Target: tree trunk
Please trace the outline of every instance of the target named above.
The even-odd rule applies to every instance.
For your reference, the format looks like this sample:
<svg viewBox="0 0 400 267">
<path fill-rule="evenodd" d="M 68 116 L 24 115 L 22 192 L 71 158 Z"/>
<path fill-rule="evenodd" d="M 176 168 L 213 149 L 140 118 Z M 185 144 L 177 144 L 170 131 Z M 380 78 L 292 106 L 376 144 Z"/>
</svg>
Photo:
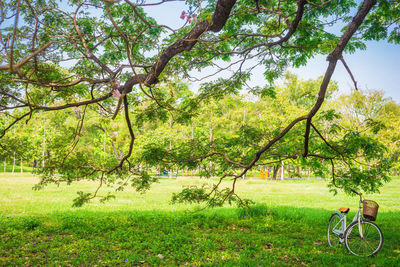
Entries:
<svg viewBox="0 0 400 267">
<path fill-rule="evenodd" d="M 277 180 L 277 176 L 279 168 L 278 166 L 274 166 L 273 169 L 273 173 L 272 180 Z"/>
<path fill-rule="evenodd" d="M 21 156 L 21 160 L 20 164 L 21 162 L 21 167 L 20 172 L 23 173 L 23 160 Z"/>
<path fill-rule="evenodd" d="M 285 162 L 281 161 L 281 180 L 284 180 L 284 163 Z"/>
<path fill-rule="evenodd" d="M 6 157 L 4 160 L 4 174 L 6 171 Z"/>
<path fill-rule="evenodd" d="M 308 169 L 308 179 L 312 178 L 311 177 L 311 171 L 309 167 Z"/>
</svg>

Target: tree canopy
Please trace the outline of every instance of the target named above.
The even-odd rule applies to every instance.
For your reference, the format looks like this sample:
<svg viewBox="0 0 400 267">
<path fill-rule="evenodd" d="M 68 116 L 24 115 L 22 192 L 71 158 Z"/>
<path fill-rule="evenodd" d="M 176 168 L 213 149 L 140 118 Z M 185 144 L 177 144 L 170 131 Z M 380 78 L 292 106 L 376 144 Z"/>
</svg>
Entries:
<svg viewBox="0 0 400 267">
<path fill-rule="evenodd" d="M 31 134 L 57 129 L 58 133 L 48 134 L 45 166 L 41 169 L 42 180 L 38 187 L 51 182 L 71 182 L 83 179 L 93 179 L 105 183 L 117 183 L 121 189 L 128 184 L 126 176 L 135 175 L 129 181 L 139 189 L 146 189 L 154 179 L 142 169 L 134 168 L 139 164 L 173 164 L 192 169 L 203 165 L 206 177 L 214 173 L 223 179 L 232 179 L 232 189 L 219 189 L 218 184 L 211 188 L 190 188 L 175 196 L 175 200 L 207 201 L 211 205 L 220 205 L 226 200 L 247 204 L 235 194 L 236 181 L 254 167 L 288 159 L 310 164 L 324 171 L 329 167 L 333 186 L 347 189 L 351 186 L 374 192 L 387 178 L 386 172 L 392 164 L 380 139 L 373 135 L 384 128 L 380 108 L 389 109 L 395 117 L 399 108 L 375 99 L 373 107 L 363 105 L 363 95 L 347 99 L 359 116 L 347 116 L 348 128 L 334 121 L 353 112 L 341 104 L 331 108 L 323 107 L 323 103 L 336 89 L 330 82 L 338 62 L 343 63 L 358 88 L 344 55 L 364 48 L 367 40 L 383 40 L 400 44 L 400 2 L 396 0 L 366 0 L 362 2 L 350 0 L 244 1 L 227 0 L 209 1 L 185 1 L 186 10 L 182 11 L 183 26 L 177 29 L 161 24 L 146 11 L 149 5 L 171 5 L 172 0 L 150 1 L 131 1 L 99 0 L 77 1 L 0 1 L 0 111 L 2 116 L 0 137 L 2 150 L 8 151 L 17 134 L 11 130 L 22 122 L 36 122 L 36 129 L 31 128 Z M 285 87 L 276 86 L 276 82 L 289 66 L 300 67 L 317 54 L 327 55 L 326 74 L 318 81 L 302 81 L 288 73 Z M 243 116 L 229 113 L 230 98 L 238 94 L 245 89 L 260 100 L 248 106 L 260 113 L 264 122 L 243 119 L 240 127 L 232 121 Z M 201 119 L 210 122 L 209 138 L 202 134 L 190 139 L 190 125 Z M 266 83 L 262 86 L 249 86 L 256 66 L 263 66 Z M 96 193 L 80 193 L 74 204 L 80 205 L 94 197 Z M 218 120 L 217 127 L 234 129 L 234 134 L 226 134 L 213 128 L 212 120 Z M 196 93 L 188 88 L 188 80 L 202 83 Z M 178 133 L 162 130 L 174 125 L 181 127 Z M 49 111 L 54 117 L 46 123 Z M 137 144 L 138 135 L 146 137 Z M 106 140 L 113 147 L 107 149 Z M 42 122 L 34 121 L 40 115 Z M 75 117 L 69 116 L 72 109 Z"/>
</svg>

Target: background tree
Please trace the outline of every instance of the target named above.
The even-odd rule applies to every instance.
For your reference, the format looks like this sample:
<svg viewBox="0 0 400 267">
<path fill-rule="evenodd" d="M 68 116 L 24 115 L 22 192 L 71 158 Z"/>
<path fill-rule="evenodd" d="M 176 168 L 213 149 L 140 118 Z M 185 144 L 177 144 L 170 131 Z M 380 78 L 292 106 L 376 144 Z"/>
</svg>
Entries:
<svg viewBox="0 0 400 267">
<path fill-rule="evenodd" d="M 229 157 L 225 152 L 229 146 L 211 138 L 207 147 L 195 140 L 191 145 L 179 145 L 174 149 L 166 150 L 156 146 L 146 150 L 148 160 L 163 158 L 169 162 L 186 162 L 187 168 L 200 164 L 200 159 L 219 163 L 221 179 L 233 179 L 232 188 L 220 191 L 215 186 L 210 192 L 202 194 L 197 191 L 197 200 L 207 200 L 212 204 L 220 204 L 227 200 L 242 202 L 235 193 L 236 181 L 263 160 L 277 157 L 277 150 L 283 158 L 300 158 L 314 160 L 316 166 L 322 166 L 321 159 L 331 162 L 333 177 L 345 177 L 343 186 L 360 186 L 365 190 L 375 190 L 381 179 L 386 180 L 384 164 L 378 164 L 374 172 L 355 171 L 351 163 L 368 142 L 374 144 L 375 140 L 363 139 L 363 145 L 357 135 L 343 135 L 332 143 L 318 130 L 320 118 L 330 120 L 334 118 L 334 112 L 318 114 L 327 94 L 329 83 L 338 61 L 345 62 L 342 53 L 365 47 L 363 41 L 386 39 L 391 42 L 400 42 L 398 29 L 399 1 L 384 1 L 366 0 L 359 5 L 354 1 L 259 1 L 257 7 L 253 1 L 220 0 L 216 1 L 186 1 L 189 11 L 182 14 L 186 22 L 181 28 L 174 30 L 167 26 L 159 24 L 144 11 L 148 5 L 167 5 L 169 1 L 162 1 L 158 3 L 98 0 L 64 2 L 18 0 L 1 2 L 1 47 L 0 51 L 1 71 L 1 110 L 13 120 L 2 129 L 1 137 L 12 133 L 8 131 L 19 122 L 29 120 L 39 112 L 58 111 L 72 109 L 78 110 L 81 115 L 76 117 L 78 127 L 62 136 L 55 136 L 48 148 L 51 152 L 43 170 L 42 184 L 61 180 L 72 181 L 87 178 L 100 180 L 100 185 L 120 179 L 125 182 L 128 173 L 136 174 L 133 183 L 146 189 L 151 179 L 145 172 L 135 170 L 130 162 L 136 136 L 142 125 L 133 126 L 128 105 L 132 106 L 145 121 L 154 120 L 189 123 L 194 115 L 199 114 L 201 103 L 211 103 L 247 87 L 253 68 L 261 64 L 265 69 L 266 86 L 248 89 L 253 93 L 263 95 L 274 93 L 273 84 L 288 66 L 299 67 L 316 54 L 327 55 L 328 67 L 316 94 L 302 99 L 305 108 L 299 116 L 287 115 L 291 120 L 275 128 L 270 138 L 251 133 L 252 128 L 242 127 L 243 143 L 257 136 L 257 144 L 247 143 L 249 150 L 241 151 L 231 146 Z M 120 109 L 123 114 L 129 140 L 117 149 L 123 151 L 122 159 L 117 157 L 105 142 L 111 122 L 101 122 L 87 130 L 93 132 L 92 148 L 69 152 L 70 143 L 79 142 L 85 123 L 86 112 L 119 119 Z M 187 89 L 173 86 L 177 77 L 200 80 L 214 76 L 214 81 L 202 83 L 197 95 L 188 94 Z M 289 136 L 296 136 L 303 146 L 300 154 L 297 145 L 284 145 Z M 79 206 L 96 195 L 81 192 L 75 203 Z M 330 33 L 328 27 L 336 24 L 344 27 L 340 36 Z M 202 77 L 193 77 L 195 70 L 213 70 L 212 74 Z M 345 149 L 349 142 L 358 143 L 350 149 Z M 376 175 L 376 183 L 371 180 L 372 175 Z M 218 75 L 225 72 L 231 75 Z M 343 166 L 335 169 L 336 164 Z"/>
</svg>

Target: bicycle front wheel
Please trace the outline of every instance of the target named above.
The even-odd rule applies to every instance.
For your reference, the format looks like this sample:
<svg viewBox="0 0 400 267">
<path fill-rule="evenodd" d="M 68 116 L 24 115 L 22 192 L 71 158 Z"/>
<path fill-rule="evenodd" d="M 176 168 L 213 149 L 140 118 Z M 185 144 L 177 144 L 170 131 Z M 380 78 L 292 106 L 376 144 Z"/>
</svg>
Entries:
<svg viewBox="0 0 400 267">
<path fill-rule="evenodd" d="M 332 246 L 337 245 L 341 243 L 341 238 L 343 241 L 344 227 L 345 229 L 344 222 L 340 214 L 336 213 L 333 213 L 329 221 L 328 229 L 327 234 L 327 238 L 329 246 L 334 247 Z"/>
<path fill-rule="evenodd" d="M 357 221 L 350 224 L 346 230 L 344 238 L 346 247 L 352 254 L 357 256 L 364 257 L 372 256 L 379 252 L 382 247 L 383 243 L 383 236 L 381 231 L 379 227 L 375 224 L 371 222 L 367 221 L 361 221 L 359 226 Z"/>
</svg>

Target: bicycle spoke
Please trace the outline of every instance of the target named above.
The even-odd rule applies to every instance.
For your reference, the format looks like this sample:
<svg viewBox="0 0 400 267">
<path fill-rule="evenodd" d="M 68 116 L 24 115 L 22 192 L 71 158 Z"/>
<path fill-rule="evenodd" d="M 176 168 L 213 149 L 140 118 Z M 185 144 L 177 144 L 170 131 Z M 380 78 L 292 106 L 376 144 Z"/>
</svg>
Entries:
<svg viewBox="0 0 400 267">
<path fill-rule="evenodd" d="M 375 224 L 368 222 L 361 222 L 361 226 L 357 223 L 351 225 L 346 234 L 346 248 L 354 254 L 360 256 L 369 256 L 375 253 L 380 249 L 382 240 L 379 229 Z"/>
<path fill-rule="evenodd" d="M 366 241 L 365 244 L 367 244 L 369 247 L 370 248 L 372 249 L 372 252 L 376 249 L 370 245 L 368 241 Z"/>
<path fill-rule="evenodd" d="M 367 225 L 366 223 L 365 228 L 363 232 L 364 234 L 362 235 L 366 235 L 363 237 L 367 237 L 368 235 L 368 230 L 370 229 L 370 225 L 368 223 Z"/>
</svg>

